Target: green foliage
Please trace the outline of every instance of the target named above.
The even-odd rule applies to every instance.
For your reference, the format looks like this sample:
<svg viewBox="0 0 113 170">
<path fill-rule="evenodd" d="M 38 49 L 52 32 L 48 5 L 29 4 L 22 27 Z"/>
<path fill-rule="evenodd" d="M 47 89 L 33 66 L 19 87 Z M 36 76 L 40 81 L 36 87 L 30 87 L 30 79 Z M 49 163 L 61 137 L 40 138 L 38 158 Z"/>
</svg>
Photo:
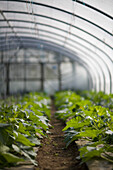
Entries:
<svg viewBox="0 0 113 170">
<path fill-rule="evenodd" d="M 18 162 L 27 160 L 28 158 L 34 165 L 38 165 L 37 164 L 35 160 L 36 154 L 33 148 L 34 146 L 38 146 L 41 144 L 39 139 L 46 135 L 46 131 L 48 131 L 50 124 L 49 125 L 50 113 L 49 105 L 50 103 L 50 98 L 46 96 L 42 93 L 41 94 L 37 93 L 31 93 L 19 98 L 18 103 L 19 104 L 15 104 L 11 105 L 11 100 L 9 105 L 3 102 L 0 108 L 0 168 L 9 167 L 14 165 Z"/>
<path fill-rule="evenodd" d="M 84 162 L 85 161 L 97 157 L 103 158 L 110 161 L 111 163 L 113 158 L 107 155 L 106 157 L 106 152 L 113 152 L 112 145 L 113 147 L 113 119 L 112 104 L 110 104 L 113 100 L 113 95 L 109 95 L 105 94 L 102 92 L 97 93 L 95 92 L 82 92 L 82 97 L 74 92 L 67 91 L 64 92 L 60 92 L 55 95 L 56 103 L 57 107 L 59 107 L 59 109 L 56 113 L 57 118 L 64 120 L 66 123 L 66 127 L 62 130 L 65 131 L 65 138 L 66 146 L 68 146 L 71 142 L 79 140 L 82 140 L 86 143 L 79 149 L 80 153 L 80 156 Z"/>
<path fill-rule="evenodd" d="M 101 91 L 96 93 L 95 91 L 83 91 L 79 94 L 81 94 L 81 96 L 85 97 L 87 99 L 91 100 L 94 104 L 103 106 L 110 109 L 113 109 L 113 94 L 109 94 L 109 95 L 104 93 L 104 92 Z"/>
</svg>

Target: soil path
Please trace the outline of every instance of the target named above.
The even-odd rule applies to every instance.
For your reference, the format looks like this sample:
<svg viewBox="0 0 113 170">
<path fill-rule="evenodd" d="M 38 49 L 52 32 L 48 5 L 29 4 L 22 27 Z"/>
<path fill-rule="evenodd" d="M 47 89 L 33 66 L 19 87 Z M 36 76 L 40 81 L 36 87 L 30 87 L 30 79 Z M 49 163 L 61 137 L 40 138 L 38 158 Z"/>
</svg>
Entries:
<svg viewBox="0 0 113 170">
<path fill-rule="evenodd" d="M 76 160 L 76 156 L 80 155 L 79 154 L 77 150 L 77 148 L 75 144 L 70 145 L 67 149 L 65 148 L 64 135 L 62 131 L 62 130 L 64 127 L 65 126 L 61 120 L 56 120 L 54 116 L 55 110 L 54 102 L 52 100 L 51 111 L 51 125 L 55 128 L 51 129 L 50 130 L 51 134 L 47 135 L 50 137 L 43 139 L 42 146 L 39 150 L 37 155 L 38 167 L 34 170 L 88 170 L 87 166 L 84 164 L 80 165 L 80 161 Z"/>
</svg>

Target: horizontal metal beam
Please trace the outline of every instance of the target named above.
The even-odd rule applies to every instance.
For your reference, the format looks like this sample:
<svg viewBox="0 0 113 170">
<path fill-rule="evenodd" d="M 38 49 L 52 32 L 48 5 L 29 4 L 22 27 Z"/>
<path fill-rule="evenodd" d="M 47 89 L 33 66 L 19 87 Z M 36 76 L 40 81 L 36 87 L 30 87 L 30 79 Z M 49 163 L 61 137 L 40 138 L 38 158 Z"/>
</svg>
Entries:
<svg viewBox="0 0 113 170">
<path fill-rule="evenodd" d="M 10 78 L 7 80 L 12 81 L 26 81 L 24 80 L 29 81 L 40 81 L 42 79 L 40 78 L 29 78 L 25 77 L 21 78 L 16 77 L 18 78 Z"/>
<path fill-rule="evenodd" d="M 41 78 L 27 78 L 29 77 L 20 78 L 16 77 L 18 78 L 10 78 L 7 80 L 12 81 L 41 81 Z M 44 77 L 44 80 L 53 80 L 58 79 L 58 75 L 56 78 L 48 78 Z M 5 79 L 5 81 L 6 81 L 6 80 Z"/>
<path fill-rule="evenodd" d="M 8 62 L 0 63 L 1 64 L 5 64 L 9 63 L 9 64 L 14 66 L 14 64 L 17 65 L 25 65 L 23 64 L 32 65 L 36 65 L 37 66 L 41 64 L 43 62 L 38 61 L 40 62 L 31 62 L 31 63 L 24 61 L 24 63 L 22 62 L 15 62 L 11 61 L 13 62 Z M 54 65 L 60 63 L 58 62 L 50 62 L 52 61 L 48 62 L 48 61 L 42 64 L 47 64 Z M 70 61 L 61 61 L 61 63 L 68 63 L 73 62 L 73 64 L 75 60 L 73 59 L 68 60 Z"/>
</svg>

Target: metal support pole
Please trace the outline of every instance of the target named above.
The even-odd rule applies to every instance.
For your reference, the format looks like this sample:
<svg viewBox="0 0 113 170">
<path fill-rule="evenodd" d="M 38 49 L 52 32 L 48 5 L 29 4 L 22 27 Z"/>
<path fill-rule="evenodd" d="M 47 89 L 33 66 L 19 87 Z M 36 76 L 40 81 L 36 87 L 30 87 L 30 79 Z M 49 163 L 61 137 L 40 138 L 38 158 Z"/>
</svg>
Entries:
<svg viewBox="0 0 113 170">
<path fill-rule="evenodd" d="M 3 64 L 3 51 L 1 51 L 1 64 Z"/>
<path fill-rule="evenodd" d="M 44 63 L 40 63 L 41 69 L 41 90 L 43 93 L 44 89 Z"/>
<path fill-rule="evenodd" d="M 24 94 L 26 91 L 26 63 L 24 63 Z"/>
<path fill-rule="evenodd" d="M 10 83 L 9 80 L 10 82 L 9 77 L 9 73 L 10 75 L 9 70 L 9 63 L 7 63 L 6 66 L 6 95 L 9 95 L 10 91 Z"/>
<path fill-rule="evenodd" d="M 76 84 L 76 62 L 72 61 L 71 60 L 72 69 L 72 73 L 73 81 L 71 82 L 72 84 L 72 89 L 75 90 Z"/>
<path fill-rule="evenodd" d="M 63 90 L 62 89 L 61 76 L 61 63 L 58 63 L 58 74 L 59 86 L 59 91 Z"/>
<path fill-rule="evenodd" d="M 24 66 L 24 87 L 23 91 L 25 94 L 26 90 L 26 55 L 27 51 L 28 50 L 24 49 L 24 64 L 23 62 Z"/>
</svg>

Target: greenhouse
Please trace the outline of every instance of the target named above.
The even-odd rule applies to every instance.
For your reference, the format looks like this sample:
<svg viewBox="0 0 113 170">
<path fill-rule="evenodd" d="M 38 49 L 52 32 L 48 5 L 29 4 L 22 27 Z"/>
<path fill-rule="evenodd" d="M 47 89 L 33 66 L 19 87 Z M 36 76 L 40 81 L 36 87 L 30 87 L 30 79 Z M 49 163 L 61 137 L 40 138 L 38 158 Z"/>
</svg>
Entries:
<svg viewBox="0 0 113 170">
<path fill-rule="evenodd" d="M 33 169 L 38 170 L 43 170 L 47 169 L 54 170 L 68 169 L 87 170 L 93 170 L 95 166 L 100 167 L 97 163 L 92 167 L 93 163 L 89 166 L 89 160 L 95 160 L 100 159 L 99 164 L 100 162 L 106 167 L 110 161 L 109 168 L 103 167 L 109 170 L 113 169 L 113 129 L 112 125 L 113 121 L 113 0 L 0 0 L 0 169 L 8 168 L 14 170 L 18 166 L 22 169 L 29 169 L 33 164 Z M 32 164 L 26 163 L 28 167 L 21 167 L 28 159 Z M 59 144 L 64 137 L 65 144 Z M 67 154 L 65 149 L 58 149 L 67 147 Z M 82 146 L 78 146 L 82 140 Z M 39 151 L 34 151 L 37 147 Z M 107 162 L 105 166 L 105 159 Z M 20 162 L 24 162 L 22 165 Z"/>
</svg>

